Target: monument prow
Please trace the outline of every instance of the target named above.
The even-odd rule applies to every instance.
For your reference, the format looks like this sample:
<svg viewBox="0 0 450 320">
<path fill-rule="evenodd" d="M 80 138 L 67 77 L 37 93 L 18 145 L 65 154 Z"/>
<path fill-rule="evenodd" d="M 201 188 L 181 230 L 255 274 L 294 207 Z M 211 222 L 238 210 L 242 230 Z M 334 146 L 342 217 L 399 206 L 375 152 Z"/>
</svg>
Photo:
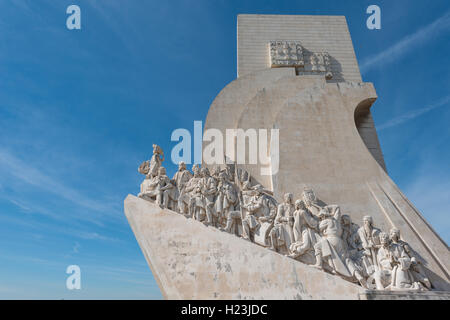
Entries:
<svg viewBox="0 0 450 320">
<path fill-rule="evenodd" d="M 129 194 L 124 202 L 125 214 L 165 299 L 358 299 L 365 291 L 362 287 L 294 260 L 212 227 L 208 227 L 201 223 L 192 219 L 187 219 L 181 215 Z"/>
<path fill-rule="evenodd" d="M 205 124 L 205 134 L 210 128 L 226 137 L 228 129 L 238 129 L 242 132 L 277 129 L 279 140 L 269 140 L 267 150 L 269 163 L 241 164 L 235 160 L 236 149 L 231 153 L 224 144 L 222 152 L 227 163 L 206 163 L 193 165 L 191 172 L 182 161 L 173 179 L 168 178 L 163 164 L 165 154 L 159 146 L 153 145 L 152 159 L 142 163 L 138 171 L 145 175 L 138 198 L 129 194 L 125 201 L 125 213 L 164 296 L 169 299 L 393 299 L 435 299 L 448 298 L 450 289 L 450 249 L 388 176 L 370 109 L 378 97 L 373 84 L 362 82 L 345 18 L 341 16 L 304 16 L 238 15 L 238 77 L 220 92 L 210 107 Z M 244 159 L 250 158 L 250 149 L 243 148 Z"/>
</svg>

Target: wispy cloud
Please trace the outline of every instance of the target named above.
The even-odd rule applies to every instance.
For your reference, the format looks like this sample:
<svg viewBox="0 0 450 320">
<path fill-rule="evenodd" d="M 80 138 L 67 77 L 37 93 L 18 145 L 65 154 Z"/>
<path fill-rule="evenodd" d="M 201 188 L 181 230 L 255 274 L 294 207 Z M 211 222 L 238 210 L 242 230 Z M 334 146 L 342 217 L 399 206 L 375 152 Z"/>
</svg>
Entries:
<svg viewBox="0 0 450 320">
<path fill-rule="evenodd" d="M 43 223 L 30 219 L 24 219 L 23 217 L 19 217 L 9 216 L 3 213 L 0 217 L 0 222 L 2 225 L 13 226 L 20 226 L 32 230 L 37 230 L 42 233 L 48 236 L 49 232 L 55 233 L 59 235 L 63 235 L 68 238 L 68 236 L 84 240 L 106 241 L 118 243 L 124 241 L 119 238 L 115 237 L 111 237 L 94 231 L 86 230 L 86 226 L 80 226 L 77 228 L 73 227 L 69 228 L 56 224 Z M 71 221 L 72 225 L 74 223 Z"/>
<path fill-rule="evenodd" d="M 376 66 L 394 61 L 404 54 L 416 47 L 421 45 L 432 37 L 438 35 L 441 31 L 450 31 L 450 12 L 448 12 L 430 24 L 417 30 L 416 32 L 405 37 L 392 46 L 379 53 L 364 59 L 361 65 L 361 71 L 366 72 Z"/>
<path fill-rule="evenodd" d="M 116 207 L 107 203 L 104 203 L 100 200 L 92 198 L 81 193 L 77 190 L 65 184 L 60 180 L 54 178 L 48 175 L 41 170 L 33 167 L 30 163 L 25 162 L 11 153 L 11 152 L 5 149 L 0 149 L 0 163 L 3 172 L 5 172 L 22 182 L 29 185 L 37 187 L 41 190 L 54 194 L 59 197 L 67 200 L 78 206 L 82 207 L 89 210 L 93 210 L 111 216 L 118 216 L 118 211 Z"/>
<path fill-rule="evenodd" d="M 417 110 L 409 111 L 408 113 L 392 119 L 383 124 L 377 127 L 378 130 L 382 130 L 388 128 L 394 127 L 400 125 L 404 123 L 412 120 L 420 116 L 437 108 L 447 105 L 450 101 L 450 94 L 442 99 L 433 104 L 427 106 Z"/>
</svg>

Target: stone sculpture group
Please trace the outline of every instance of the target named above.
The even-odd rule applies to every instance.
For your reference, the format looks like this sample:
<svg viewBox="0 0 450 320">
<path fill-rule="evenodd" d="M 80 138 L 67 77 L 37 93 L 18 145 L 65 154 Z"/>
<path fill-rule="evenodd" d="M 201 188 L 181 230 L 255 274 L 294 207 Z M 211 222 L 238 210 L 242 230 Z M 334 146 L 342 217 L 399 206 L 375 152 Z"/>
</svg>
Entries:
<svg viewBox="0 0 450 320">
<path fill-rule="evenodd" d="M 233 164 L 226 164 L 224 168 L 216 167 L 211 172 L 205 167 L 193 165 L 191 173 L 183 162 L 179 163 L 179 168 L 171 180 L 163 167 L 164 153 L 159 146 L 153 144 L 153 154 L 151 159 L 142 163 L 137 170 L 146 176 L 141 185 L 140 198 L 151 201 L 165 209 L 171 210 L 205 224 L 233 234 L 282 254 L 370 289 L 385 290 L 432 290 L 432 285 L 424 272 L 424 268 L 408 244 L 400 238 L 400 230 L 393 228 L 388 234 L 375 227 L 372 217 L 364 216 L 362 227 L 355 224 L 347 214 L 342 214 L 339 205 L 327 205 L 317 198 L 313 190 L 309 188 L 304 188 L 301 199 L 294 201 L 292 193 L 285 194 L 282 202 L 278 203 L 271 191 L 258 184 L 253 185 L 251 176 L 247 172 Z"/>
</svg>

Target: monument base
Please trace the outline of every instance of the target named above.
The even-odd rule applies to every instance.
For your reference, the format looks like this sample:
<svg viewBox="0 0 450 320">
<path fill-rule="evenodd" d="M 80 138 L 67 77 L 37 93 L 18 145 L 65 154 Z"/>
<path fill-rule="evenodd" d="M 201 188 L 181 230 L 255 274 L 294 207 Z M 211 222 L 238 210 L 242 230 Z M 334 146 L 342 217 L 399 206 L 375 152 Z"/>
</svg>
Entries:
<svg viewBox="0 0 450 320">
<path fill-rule="evenodd" d="M 389 291 L 367 290 L 357 285 L 265 248 L 194 220 L 172 211 L 163 209 L 152 203 L 129 194 L 124 202 L 126 216 L 164 297 L 168 299 L 319 299 L 372 300 L 450 300 L 450 292 L 438 291 L 417 292 L 409 291 Z"/>
<path fill-rule="evenodd" d="M 129 194 L 125 201 L 125 213 L 138 242 L 163 294 L 166 299 L 358 299 L 365 291 L 362 287 L 302 263 L 230 234 L 185 217 L 170 210 L 164 210 L 150 202 Z"/>
<path fill-rule="evenodd" d="M 419 292 L 403 291 L 380 291 L 374 290 L 372 291 L 366 291 L 365 293 L 359 294 L 360 300 L 450 300 L 450 292 L 436 291 Z"/>
</svg>

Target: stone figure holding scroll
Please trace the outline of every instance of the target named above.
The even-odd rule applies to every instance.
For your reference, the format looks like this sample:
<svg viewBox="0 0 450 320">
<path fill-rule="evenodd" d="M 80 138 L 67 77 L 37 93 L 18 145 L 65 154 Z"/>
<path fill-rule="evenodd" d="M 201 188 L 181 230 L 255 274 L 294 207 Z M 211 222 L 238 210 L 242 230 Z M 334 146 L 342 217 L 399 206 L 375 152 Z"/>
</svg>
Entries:
<svg viewBox="0 0 450 320">
<path fill-rule="evenodd" d="M 415 282 L 410 270 L 411 263 L 411 259 L 404 250 L 401 245 L 391 242 L 387 233 L 383 232 L 379 235 L 381 245 L 377 253 L 377 259 L 379 266 L 375 272 L 374 276 L 376 284 L 377 290 L 412 290 L 416 291 L 423 290 L 423 286 L 419 282 Z"/>
<path fill-rule="evenodd" d="M 364 251 L 364 255 L 368 258 L 364 258 L 364 262 L 366 270 L 369 275 L 375 271 L 378 266 L 378 264 L 376 252 L 380 246 L 380 242 L 379 235 L 381 230 L 373 226 L 373 220 L 371 216 L 363 216 L 363 225 L 358 229 L 358 233 L 361 243 L 362 248 Z"/>
<path fill-rule="evenodd" d="M 413 277 L 414 281 L 420 282 L 422 285 L 428 289 L 431 289 L 431 283 L 426 275 L 421 262 L 416 259 L 413 252 L 408 243 L 400 239 L 400 230 L 393 227 L 390 231 L 390 240 L 393 242 L 391 243 L 400 245 L 411 260 L 410 270 Z"/>
<path fill-rule="evenodd" d="M 271 250 L 278 251 L 287 252 L 291 245 L 294 241 L 293 229 L 294 221 L 294 212 L 295 210 L 293 202 L 293 196 L 290 192 L 284 195 L 284 202 L 278 205 L 276 219 L 275 217 L 274 226 L 270 233 L 271 241 Z"/>
</svg>

